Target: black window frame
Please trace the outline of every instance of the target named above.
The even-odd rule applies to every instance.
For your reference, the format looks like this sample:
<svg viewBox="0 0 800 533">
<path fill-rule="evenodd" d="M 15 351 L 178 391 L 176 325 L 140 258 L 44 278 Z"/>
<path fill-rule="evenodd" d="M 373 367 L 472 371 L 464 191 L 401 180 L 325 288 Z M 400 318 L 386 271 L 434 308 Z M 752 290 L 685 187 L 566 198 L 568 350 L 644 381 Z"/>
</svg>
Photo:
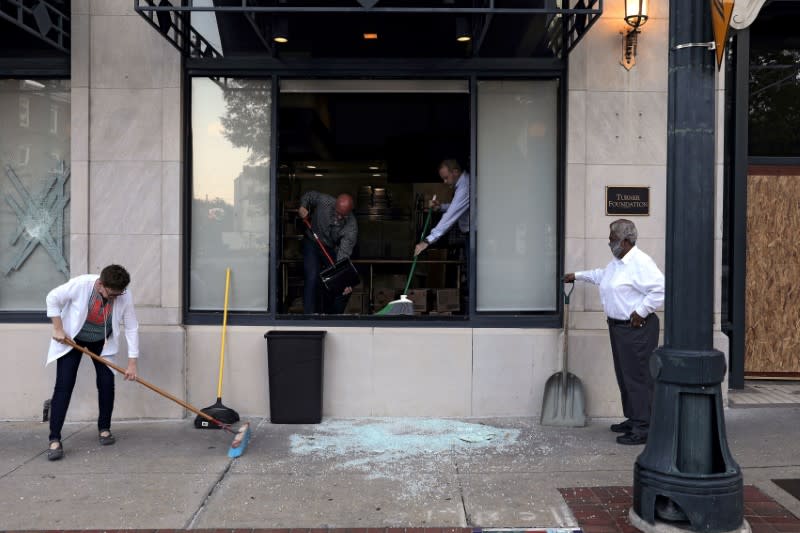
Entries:
<svg viewBox="0 0 800 533">
<path fill-rule="evenodd" d="M 233 77 L 271 79 L 273 103 L 271 131 L 272 155 L 278 154 L 278 125 L 279 80 L 285 78 L 350 79 L 447 79 L 468 80 L 470 89 L 470 153 L 472 157 L 471 190 L 477 190 L 476 158 L 477 154 L 477 82 L 484 80 L 558 80 L 558 87 L 557 198 L 557 260 L 559 280 L 563 273 L 565 222 L 566 131 L 567 118 L 568 59 L 514 59 L 486 60 L 479 58 L 463 60 L 384 60 L 290 61 L 271 58 L 242 58 L 186 58 L 183 72 L 184 102 L 184 167 L 186 179 L 183 201 L 183 274 L 189 273 L 191 252 L 191 210 L 192 156 L 191 119 L 192 107 L 191 80 L 195 77 Z M 557 328 L 561 326 L 562 301 L 560 285 L 553 279 L 556 310 L 524 313 L 477 313 L 475 307 L 476 280 L 474 274 L 469 276 L 470 306 L 467 315 L 437 318 L 426 316 L 396 316 L 376 317 L 368 315 L 329 317 L 277 314 L 276 309 L 276 287 L 277 260 L 275 249 L 277 234 L 277 197 L 273 193 L 270 198 L 270 232 L 268 310 L 264 312 L 228 312 L 228 324 L 235 325 L 324 327 L 506 328 Z M 191 310 L 189 306 L 189 275 L 183 275 L 183 323 L 187 325 L 216 325 L 220 323 L 222 310 L 207 311 Z M 474 216 L 471 220 L 470 272 L 475 272 L 476 259 Z M 270 173 L 270 191 L 277 190 L 277 161 L 273 158 Z M 470 197 L 472 212 L 476 212 L 476 194 Z"/>
<path fill-rule="evenodd" d="M 67 54 L 41 57 L 8 57 L 0 58 L 0 79 L 71 80 L 70 58 Z M 46 310 L 38 311 L 24 311 L 0 310 L 0 323 L 46 323 L 50 320 L 46 314 Z M 44 296 L 53 287 L 48 287 L 43 294 L 42 300 L 44 304 Z"/>
</svg>

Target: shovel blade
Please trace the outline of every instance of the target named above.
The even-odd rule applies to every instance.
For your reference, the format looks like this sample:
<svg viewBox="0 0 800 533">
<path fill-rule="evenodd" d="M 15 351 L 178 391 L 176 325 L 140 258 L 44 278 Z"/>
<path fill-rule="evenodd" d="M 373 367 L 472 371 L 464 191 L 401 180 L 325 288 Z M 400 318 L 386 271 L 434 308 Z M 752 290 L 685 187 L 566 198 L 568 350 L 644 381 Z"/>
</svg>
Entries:
<svg viewBox="0 0 800 533">
<path fill-rule="evenodd" d="M 540 424 L 546 426 L 575 427 L 582 427 L 586 426 L 585 397 L 582 383 L 580 379 L 572 373 L 568 373 L 565 384 L 561 371 L 550 376 L 545 387 Z"/>
</svg>

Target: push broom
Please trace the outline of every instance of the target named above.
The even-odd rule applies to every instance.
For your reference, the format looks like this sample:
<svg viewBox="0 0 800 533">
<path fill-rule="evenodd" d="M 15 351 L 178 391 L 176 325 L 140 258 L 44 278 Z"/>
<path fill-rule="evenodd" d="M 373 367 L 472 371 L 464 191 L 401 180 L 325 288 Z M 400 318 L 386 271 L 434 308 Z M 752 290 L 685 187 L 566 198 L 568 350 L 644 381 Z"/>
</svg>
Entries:
<svg viewBox="0 0 800 533">
<path fill-rule="evenodd" d="M 204 413 L 195 407 L 150 383 L 136 376 L 135 381 L 149 389 L 213 423 L 229 433 L 234 434 L 234 438 L 228 452 L 228 457 L 235 458 L 241 456 L 249 442 L 251 435 L 250 425 L 247 421 L 237 429 L 233 429 L 230 425 Z M 93 359 L 111 368 L 120 373 L 124 374 L 126 370 L 97 355 L 85 348 L 76 344 L 73 340 L 67 338 L 63 342 L 89 356 Z"/>
<path fill-rule="evenodd" d="M 229 293 L 231 269 L 227 267 L 226 272 L 226 278 L 222 329 L 217 394 L 216 403 L 201 410 L 206 414 L 226 424 L 233 424 L 240 420 L 239 414 L 234 410 L 225 406 L 222 402 L 222 392 L 224 361 Z M 205 418 L 198 415 L 195 419 L 194 424 L 196 428 L 203 429 L 219 429 L 220 426 L 211 424 Z"/>
<path fill-rule="evenodd" d="M 391 301 L 384 307 L 374 314 L 379 316 L 398 315 L 414 315 L 414 302 L 407 297 L 410 285 L 412 281 L 415 268 L 417 263 L 418 255 L 414 255 L 411 268 L 407 281 L 400 299 Z M 431 219 L 432 209 L 429 208 L 423 228 L 420 241 L 424 240 Z M 434 195 L 432 201 L 436 201 L 436 195 Z"/>
</svg>

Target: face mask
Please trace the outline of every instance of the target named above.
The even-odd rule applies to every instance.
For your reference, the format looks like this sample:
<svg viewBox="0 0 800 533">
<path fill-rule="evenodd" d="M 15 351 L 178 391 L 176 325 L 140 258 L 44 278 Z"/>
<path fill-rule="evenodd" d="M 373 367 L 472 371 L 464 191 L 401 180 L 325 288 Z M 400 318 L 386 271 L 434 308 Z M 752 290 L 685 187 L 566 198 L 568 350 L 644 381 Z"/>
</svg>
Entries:
<svg viewBox="0 0 800 533">
<path fill-rule="evenodd" d="M 622 241 L 612 241 L 608 243 L 611 250 L 612 255 L 617 258 L 621 258 L 623 251 Z"/>
</svg>

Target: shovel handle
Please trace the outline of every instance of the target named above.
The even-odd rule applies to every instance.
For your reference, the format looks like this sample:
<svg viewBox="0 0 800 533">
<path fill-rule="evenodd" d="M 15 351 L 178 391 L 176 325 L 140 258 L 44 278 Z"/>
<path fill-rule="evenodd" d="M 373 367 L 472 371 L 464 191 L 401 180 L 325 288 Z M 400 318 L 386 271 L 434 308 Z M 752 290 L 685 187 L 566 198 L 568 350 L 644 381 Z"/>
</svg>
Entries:
<svg viewBox="0 0 800 533">
<path fill-rule="evenodd" d="M 195 407 L 137 376 L 134 380 L 149 389 L 166 398 L 171 400 L 197 415 L 211 422 L 232 433 L 236 433 L 228 425 L 208 415 Z M 72 339 L 66 338 L 63 342 L 71 347 L 80 351 L 97 361 L 123 374 L 125 373 L 125 369 L 95 354 L 89 350 L 75 343 Z"/>
<path fill-rule="evenodd" d="M 562 291 L 564 296 L 564 301 L 565 305 L 569 305 L 570 301 L 570 297 L 573 291 L 575 286 L 575 282 L 573 281 L 569 281 L 571 282 L 566 282 L 571 285 L 571 286 L 568 292 L 562 287 Z"/>
</svg>

